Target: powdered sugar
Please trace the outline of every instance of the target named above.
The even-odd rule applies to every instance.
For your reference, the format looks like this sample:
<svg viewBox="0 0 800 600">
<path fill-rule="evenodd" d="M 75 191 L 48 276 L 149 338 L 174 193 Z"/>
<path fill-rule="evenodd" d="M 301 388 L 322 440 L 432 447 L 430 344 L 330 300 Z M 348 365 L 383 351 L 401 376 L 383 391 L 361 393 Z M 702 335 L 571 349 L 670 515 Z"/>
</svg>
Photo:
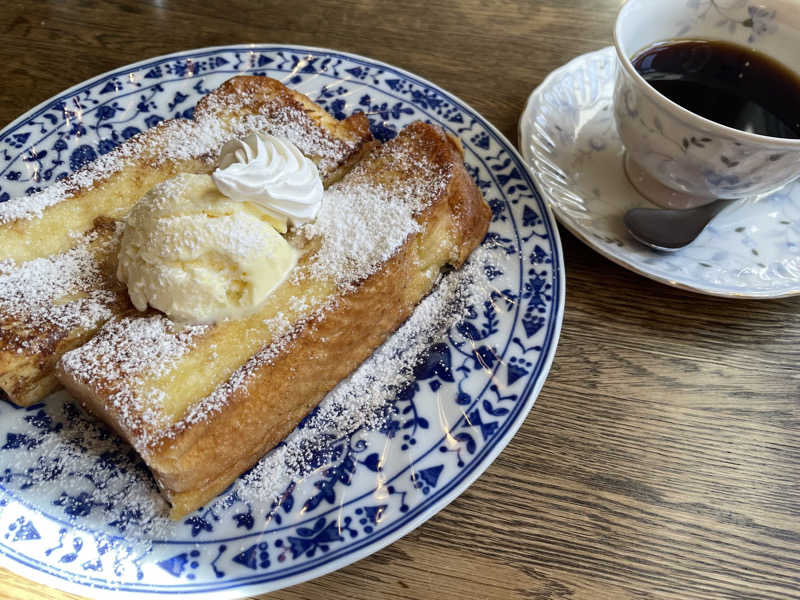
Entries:
<svg viewBox="0 0 800 600">
<path fill-rule="evenodd" d="M 373 184 L 336 184 L 325 193 L 321 210 L 315 222 L 305 226 L 305 234 L 309 237 L 321 236 L 322 244 L 311 265 L 311 275 L 316 278 L 333 277 L 337 284 L 343 287 L 350 285 L 371 274 L 395 252 L 409 234 L 417 233 L 421 229 L 413 217 L 420 207 L 411 195 L 407 202 L 404 194 L 397 194 L 396 190 Z"/>
<path fill-rule="evenodd" d="M 390 258 L 408 236 L 421 230 L 415 218 L 426 208 L 426 203 L 439 196 L 447 184 L 449 171 L 430 160 L 421 159 L 417 148 L 404 137 L 399 137 L 374 153 L 369 160 L 359 163 L 345 179 L 329 188 L 324 194 L 322 207 L 315 221 L 299 229 L 308 238 L 321 237 L 322 243 L 312 262 L 311 275 L 316 278 L 332 278 L 341 288 L 346 288 L 375 272 L 381 264 Z M 387 174 L 393 178 L 383 184 L 382 177 Z"/>
<path fill-rule="evenodd" d="M 65 366 L 74 371 L 85 369 L 101 379 L 112 383 L 117 378 L 137 375 L 146 372 L 150 375 L 158 377 L 165 369 L 165 358 L 179 357 L 191 349 L 191 342 L 195 336 L 207 330 L 207 326 L 198 325 L 194 326 L 180 327 L 162 315 L 153 314 L 148 316 L 125 316 L 107 323 L 104 329 L 106 335 L 96 336 L 82 347 L 87 349 L 86 356 L 82 358 L 94 364 L 82 364 L 77 352 L 66 354 L 63 359 Z M 141 347 L 147 348 L 148 352 L 139 352 Z M 115 344 L 104 345 L 111 340 L 115 340 Z"/>
<path fill-rule="evenodd" d="M 199 325 L 180 327 L 161 314 L 144 316 L 127 316 L 107 322 L 101 332 L 81 347 L 62 356 L 62 366 L 76 381 L 92 381 L 96 385 L 105 385 L 110 392 L 109 400 L 119 418 L 119 423 L 125 431 L 142 431 L 132 441 L 138 450 L 144 450 L 150 440 L 148 433 L 152 427 L 167 428 L 169 419 L 160 406 L 164 392 L 153 388 L 147 397 L 139 397 L 135 391 L 143 375 L 156 378 L 165 373 L 174 362 L 192 349 L 194 339 L 207 330 L 208 326 Z"/>
<path fill-rule="evenodd" d="M 119 291 L 112 290 L 104 282 L 104 275 L 97 261 L 97 254 L 106 250 L 103 246 L 114 243 L 114 236 L 108 236 L 106 232 L 93 232 L 80 239 L 74 247 L 63 253 L 49 257 L 37 259 L 18 265 L 9 260 L 0 262 L 0 318 L 3 322 L 5 335 L 14 335 L 14 339 L 9 341 L 9 347 L 16 346 L 18 352 L 25 351 L 37 352 L 47 340 L 46 331 L 57 336 L 65 335 L 76 329 L 86 330 L 95 327 L 112 316 L 111 305 L 117 301 Z"/>
</svg>

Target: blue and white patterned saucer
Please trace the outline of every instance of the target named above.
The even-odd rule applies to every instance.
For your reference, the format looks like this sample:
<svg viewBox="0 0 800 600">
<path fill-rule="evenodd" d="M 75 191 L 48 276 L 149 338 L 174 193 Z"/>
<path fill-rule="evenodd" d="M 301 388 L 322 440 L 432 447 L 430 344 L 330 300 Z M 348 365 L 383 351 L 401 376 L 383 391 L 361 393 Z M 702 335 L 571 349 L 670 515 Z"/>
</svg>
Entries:
<svg viewBox="0 0 800 600">
<path fill-rule="evenodd" d="M 40 189 L 109 150 L 128 137 L 167 118 L 190 116 L 198 98 L 237 73 L 266 74 L 304 92 L 340 118 L 358 110 L 368 113 L 375 136 L 387 140 L 408 122 L 419 119 L 440 124 L 463 140 L 467 165 L 493 211 L 493 219 L 484 246 L 497 258 L 489 276 L 495 293 L 435 344 L 415 372 L 416 380 L 393 401 L 397 410 L 380 431 L 360 432 L 331 442 L 332 454 L 310 476 L 287 489 L 282 501 L 268 509 L 267 518 L 243 501 L 201 509 L 175 525 L 165 537 L 154 536 L 143 545 L 131 536 L 131 525 L 111 518 L 113 502 L 122 503 L 126 491 L 111 484 L 148 475 L 130 450 L 71 404 L 63 392 L 25 410 L 0 400 L 0 563 L 14 571 L 74 593 L 105 598 L 177 594 L 221 598 L 241 597 L 292 585 L 342 567 L 385 546 L 424 522 L 457 496 L 490 464 L 523 422 L 546 378 L 559 336 L 564 300 L 564 276 L 559 236 L 549 210 L 536 191 L 521 157 L 500 133 L 467 105 L 429 82 L 394 67 L 355 55 L 305 47 L 248 45 L 187 51 L 134 64 L 85 82 L 34 108 L 0 132 L 0 201 Z M 71 448 L 92 461 L 91 473 L 63 469 L 47 445 L 76 431 L 105 442 L 101 454 L 90 444 Z"/>
<path fill-rule="evenodd" d="M 623 148 L 615 126 L 612 106 L 616 67 L 615 49 L 608 47 L 576 58 L 552 73 L 532 92 L 519 123 L 521 153 L 528 164 L 539 189 L 561 223 L 574 234 L 605 257 L 635 272 L 668 285 L 717 296 L 757 298 L 773 298 L 800 294 L 800 180 L 758 201 L 741 201 L 722 211 L 691 246 L 670 254 L 658 253 L 636 242 L 624 228 L 622 217 L 629 208 L 654 205 L 637 193 L 627 179 L 622 166 Z"/>
</svg>

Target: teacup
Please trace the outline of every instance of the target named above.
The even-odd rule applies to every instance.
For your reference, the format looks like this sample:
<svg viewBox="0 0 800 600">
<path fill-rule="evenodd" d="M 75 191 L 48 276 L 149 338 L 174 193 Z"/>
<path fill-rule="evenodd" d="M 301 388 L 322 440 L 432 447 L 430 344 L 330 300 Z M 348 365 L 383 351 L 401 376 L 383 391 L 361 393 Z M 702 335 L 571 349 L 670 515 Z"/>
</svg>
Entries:
<svg viewBox="0 0 800 600">
<path fill-rule="evenodd" d="M 778 189 L 800 175 L 800 140 L 771 137 L 734 129 L 692 113 L 658 92 L 635 69 L 631 60 L 638 52 L 658 42 L 676 39 L 723 40 L 747 46 L 776 59 L 791 69 L 800 72 L 800 6 L 793 0 L 763 0 L 756 4 L 746 0 L 627 0 L 618 13 L 614 33 L 618 64 L 614 100 L 614 111 L 619 134 L 626 148 L 625 166 L 629 179 L 640 192 L 658 205 L 674 208 L 688 208 L 709 203 L 717 199 L 755 198 Z"/>
</svg>

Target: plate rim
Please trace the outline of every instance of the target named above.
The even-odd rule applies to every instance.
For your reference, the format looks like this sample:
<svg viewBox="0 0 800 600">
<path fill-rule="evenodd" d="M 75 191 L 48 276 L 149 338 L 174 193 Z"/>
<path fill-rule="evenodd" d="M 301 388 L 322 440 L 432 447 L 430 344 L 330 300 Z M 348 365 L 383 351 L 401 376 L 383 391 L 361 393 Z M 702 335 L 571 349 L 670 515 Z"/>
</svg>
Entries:
<svg viewBox="0 0 800 600">
<path fill-rule="evenodd" d="M 574 65 L 595 56 L 609 55 L 609 58 L 617 58 L 614 46 L 610 45 L 599 49 L 577 55 L 552 71 L 531 91 L 526 100 L 524 108 L 520 115 L 517 128 L 519 153 L 523 157 L 525 165 L 537 185 L 537 189 L 559 223 L 582 242 L 608 260 L 632 272 L 667 286 L 704 295 L 721 298 L 751 300 L 768 300 L 793 297 L 800 295 L 800 284 L 794 289 L 777 293 L 768 291 L 744 292 L 723 291 L 715 288 L 692 285 L 661 275 L 656 274 L 638 267 L 619 255 L 614 254 L 601 245 L 595 243 L 591 236 L 587 235 L 578 224 L 553 201 L 538 175 L 538 171 L 533 164 L 525 143 L 532 118 L 532 104 L 548 87 L 552 86 L 555 79 L 564 73 L 569 72 Z"/>
<path fill-rule="evenodd" d="M 494 442 L 480 461 L 449 491 L 425 508 L 416 516 L 397 526 L 393 531 L 354 550 L 289 576 L 209 591 L 177 589 L 172 593 L 191 594 L 193 598 L 238 598 L 246 595 L 284 588 L 301 583 L 340 569 L 382 549 L 422 525 L 463 493 L 494 461 L 515 435 L 527 417 L 548 377 L 558 345 L 563 321 L 566 293 L 566 272 L 563 256 L 563 249 L 554 213 L 550 204 L 541 192 L 523 156 L 510 140 L 479 112 L 459 97 L 427 79 L 400 67 L 359 54 L 323 47 L 294 44 L 262 43 L 220 45 L 195 48 L 154 56 L 109 70 L 73 85 L 34 106 L 0 129 L 0 137 L 4 137 L 51 105 L 55 101 L 92 87 L 100 81 L 138 69 L 189 56 L 212 55 L 222 52 L 247 50 L 260 51 L 284 50 L 326 54 L 352 59 L 388 69 L 443 94 L 480 122 L 523 168 L 523 174 L 534 198 L 543 210 L 542 217 L 549 232 L 553 258 L 552 274 L 555 291 L 551 310 L 552 326 L 546 339 L 547 349 L 542 358 L 541 369 L 534 382 L 530 377 L 520 395 L 520 407 L 517 415 L 500 438 Z M 162 591 L 116 590 L 73 581 L 66 576 L 60 576 L 35 569 L 0 551 L 0 564 L 31 579 L 45 579 L 45 583 L 56 588 L 81 594 L 121 594 L 126 598 L 150 598 L 158 594 L 171 593 Z M 521 265 L 527 265 L 527 257 L 521 256 Z M 280 586 L 269 586 L 279 580 Z"/>
</svg>

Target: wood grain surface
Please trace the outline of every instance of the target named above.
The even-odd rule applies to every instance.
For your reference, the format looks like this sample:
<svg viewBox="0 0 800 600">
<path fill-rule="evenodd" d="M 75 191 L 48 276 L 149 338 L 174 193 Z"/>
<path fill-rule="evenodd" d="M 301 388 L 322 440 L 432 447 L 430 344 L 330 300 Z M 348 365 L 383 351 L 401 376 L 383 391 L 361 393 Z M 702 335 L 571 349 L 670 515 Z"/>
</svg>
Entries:
<svg viewBox="0 0 800 600">
<path fill-rule="evenodd" d="M 465 598 L 526 599 L 800 598 L 800 298 L 766 301 L 725 300 L 680 291 L 647 280 L 607 261 L 561 229 L 567 273 L 567 297 L 563 331 L 552 371 L 529 417 L 509 446 L 471 488 L 422 527 L 376 554 L 330 575 L 269 595 L 277 599 Z M 618 0 L 458 1 L 353 2 L 348 0 L 208 3 L 162 1 L 5 2 L 0 9 L 0 124 L 9 122 L 30 107 L 68 87 L 107 70 L 164 53 L 205 46 L 249 42 L 299 43 L 366 54 L 422 75 L 464 99 L 513 140 L 526 97 L 548 72 L 577 55 L 609 44 Z M 0 597 L 19 599 L 76 598 L 0 569 Z"/>
</svg>

